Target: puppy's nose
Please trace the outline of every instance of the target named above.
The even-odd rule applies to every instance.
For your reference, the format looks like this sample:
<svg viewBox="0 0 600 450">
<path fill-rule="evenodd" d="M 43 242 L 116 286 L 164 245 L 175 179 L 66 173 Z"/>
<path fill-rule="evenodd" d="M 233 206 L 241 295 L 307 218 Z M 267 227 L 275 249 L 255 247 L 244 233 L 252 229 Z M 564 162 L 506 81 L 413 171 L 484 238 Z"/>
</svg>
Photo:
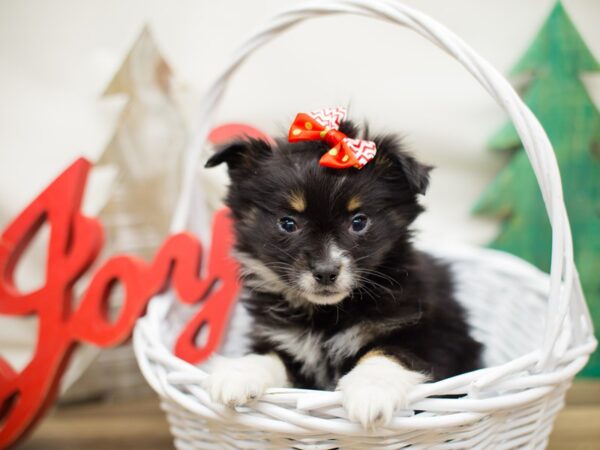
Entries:
<svg viewBox="0 0 600 450">
<path fill-rule="evenodd" d="M 329 263 L 327 264 L 318 264 L 312 272 L 314 278 L 319 284 L 324 285 L 329 285 L 333 284 L 336 280 L 339 274 L 340 268 L 340 264 L 333 264 Z"/>
</svg>

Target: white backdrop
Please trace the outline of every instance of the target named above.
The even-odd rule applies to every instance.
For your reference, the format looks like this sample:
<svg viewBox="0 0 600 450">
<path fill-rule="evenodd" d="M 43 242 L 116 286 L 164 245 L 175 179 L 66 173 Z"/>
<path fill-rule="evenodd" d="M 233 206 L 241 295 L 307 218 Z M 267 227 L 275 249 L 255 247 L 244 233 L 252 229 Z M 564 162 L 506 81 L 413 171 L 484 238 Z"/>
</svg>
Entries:
<svg viewBox="0 0 600 450">
<path fill-rule="evenodd" d="M 195 102 L 236 44 L 265 18 L 297 0 L 181 0 L 177 1 L 155 0 L 55 0 L 51 2 L 28 0 L 1 0 L 0 13 L 0 230 L 76 156 L 84 155 L 96 160 L 111 136 L 123 104 L 122 99 L 103 99 L 99 97 L 145 23 L 149 24 L 162 51 L 188 95 L 184 99 L 192 132 Z M 303 24 L 258 52 L 234 79 L 219 115 L 221 121 L 243 121 L 272 132 L 284 131 L 296 112 L 340 104 L 349 105 L 354 117 L 370 121 L 373 130 L 396 131 L 405 135 L 410 149 L 426 162 L 437 166 L 426 202 L 430 210 L 418 223 L 426 236 L 483 243 L 494 237 L 497 225 L 493 220 L 472 218 L 468 212 L 481 192 L 505 162 L 502 156 L 485 151 L 485 141 L 505 120 L 501 111 L 459 65 L 418 36 L 385 23 L 350 17 L 332 17 Z M 456 0 L 450 1 L 409 0 L 405 3 L 422 10 L 454 30 L 504 73 L 522 54 L 553 5 L 554 0 Z M 594 54 L 600 59 L 600 3 L 596 0 L 564 0 L 565 5 Z M 34 338 L 19 337 L 11 327 L 1 325 L 0 348 L 3 352 L 10 341 L 19 366 L 25 361 L 16 350 L 31 347 Z M 23 286 L 32 287 L 41 280 L 39 267 L 44 255 L 36 255 L 18 275 Z M 107 189 L 102 179 L 89 188 L 87 211 L 96 212 Z M 589 77 L 585 79 L 593 97 L 600 103 L 600 77 Z"/>
</svg>

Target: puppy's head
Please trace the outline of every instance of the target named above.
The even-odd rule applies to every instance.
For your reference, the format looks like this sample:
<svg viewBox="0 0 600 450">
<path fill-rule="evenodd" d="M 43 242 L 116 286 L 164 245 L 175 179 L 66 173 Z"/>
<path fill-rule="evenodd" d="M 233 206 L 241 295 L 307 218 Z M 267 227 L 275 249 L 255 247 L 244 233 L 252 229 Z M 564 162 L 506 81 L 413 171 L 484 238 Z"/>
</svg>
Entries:
<svg viewBox="0 0 600 450">
<path fill-rule="evenodd" d="M 223 148 L 210 158 L 205 167 L 212 167 L 225 162 L 228 166 L 231 182 L 226 201 L 234 216 L 238 256 L 251 287 L 261 290 L 283 293 L 289 300 L 319 304 L 335 304 L 348 297 L 354 289 L 360 289 L 370 275 L 374 273 L 399 241 L 407 241 L 408 227 L 422 210 L 416 197 L 427 189 L 430 167 L 421 164 L 402 150 L 399 140 L 391 135 L 373 138 L 377 146 L 377 155 L 362 169 L 335 170 L 320 166 L 318 160 L 329 148 L 324 142 L 305 142 L 291 144 L 283 140 L 273 146 L 263 141 L 250 139 L 237 141 Z M 356 137 L 358 130 L 350 121 L 341 123 L 340 130 L 350 137 Z"/>
</svg>

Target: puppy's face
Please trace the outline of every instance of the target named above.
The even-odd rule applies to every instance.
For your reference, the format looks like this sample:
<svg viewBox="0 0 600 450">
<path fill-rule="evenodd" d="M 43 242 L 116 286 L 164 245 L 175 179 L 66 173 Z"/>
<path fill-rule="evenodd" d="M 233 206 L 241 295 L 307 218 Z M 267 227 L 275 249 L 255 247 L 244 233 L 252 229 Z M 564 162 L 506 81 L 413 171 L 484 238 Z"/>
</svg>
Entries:
<svg viewBox="0 0 600 450">
<path fill-rule="evenodd" d="M 422 210 L 415 197 L 427 188 L 429 167 L 424 166 L 402 151 L 394 137 L 373 138 L 377 145 L 377 157 L 362 169 L 335 170 L 321 167 L 317 161 L 329 148 L 322 142 L 295 143 L 279 142 L 277 146 L 254 140 L 238 141 L 222 149 L 208 161 L 207 168 L 224 162 L 228 165 L 231 181 L 227 201 L 235 220 L 237 255 L 243 267 L 247 286 L 260 290 L 281 293 L 290 300 L 324 305 L 338 303 L 356 290 L 368 289 L 365 283 L 372 277 L 399 240 L 407 241 L 407 227 Z M 345 121 L 339 129 L 351 137 L 356 136 L 356 129 L 352 123 Z"/>
</svg>

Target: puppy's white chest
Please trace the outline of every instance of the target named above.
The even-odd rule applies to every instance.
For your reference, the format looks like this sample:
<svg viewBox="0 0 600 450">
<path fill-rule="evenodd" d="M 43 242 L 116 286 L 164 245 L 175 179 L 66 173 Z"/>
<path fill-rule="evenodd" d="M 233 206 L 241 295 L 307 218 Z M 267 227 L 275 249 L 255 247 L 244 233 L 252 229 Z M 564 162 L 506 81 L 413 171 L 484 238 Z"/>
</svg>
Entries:
<svg viewBox="0 0 600 450">
<path fill-rule="evenodd" d="M 321 333 L 310 330 L 258 327 L 256 331 L 259 336 L 266 339 L 272 343 L 276 349 L 280 350 L 288 354 L 297 362 L 301 364 L 301 372 L 306 376 L 313 376 L 318 377 L 325 381 L 326 377 L 326 356 L 324 353 L 324 341 Z"/>
<path fill-rule="evenodd" d="M 286 353 L 298 363 L 301 367 L 300 371 L 304 376 L 313 377 L 318 384 L 324 386 L 330 386 L 335 385 L 340 374 L 340 369 L 344 360 L 355 356 L 366 343 L 370 335 L 359 325 L 355 325 L 330 336 L 325 336 L 322 332 L 297 328 L 293 329 L 258 327 L 256 331 L 259 336 L 271 342 L 275 348 Z"/>
</svg>

